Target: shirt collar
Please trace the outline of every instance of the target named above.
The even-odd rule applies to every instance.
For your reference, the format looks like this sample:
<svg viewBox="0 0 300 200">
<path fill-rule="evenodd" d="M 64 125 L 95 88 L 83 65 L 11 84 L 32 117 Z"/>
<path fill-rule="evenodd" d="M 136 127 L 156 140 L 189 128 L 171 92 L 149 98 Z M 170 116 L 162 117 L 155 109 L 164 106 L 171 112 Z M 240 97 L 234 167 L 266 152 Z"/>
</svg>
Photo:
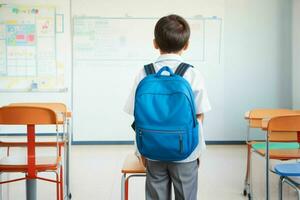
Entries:
<svg viewBox="0 0 300 200">
<path fill-rule="evenodd" d="M 162 62 L 165 61 L 175 61 L 182 62 L 183 60 L 181 56 L 177 54 L 163 54 L 161 55 L 160 55 L 156 61 L 156 63 Z"/>
</svg>

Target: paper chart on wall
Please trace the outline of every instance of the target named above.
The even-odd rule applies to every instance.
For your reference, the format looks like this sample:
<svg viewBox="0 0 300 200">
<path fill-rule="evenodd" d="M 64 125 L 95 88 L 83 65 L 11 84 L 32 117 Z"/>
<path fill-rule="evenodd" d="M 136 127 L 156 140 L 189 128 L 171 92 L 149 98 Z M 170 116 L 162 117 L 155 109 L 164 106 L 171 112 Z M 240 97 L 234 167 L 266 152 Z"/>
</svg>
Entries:
<svg viewBox="0 0 300 200">
<path fill-rule="evenodd" d="M 64 78 L 64 70 L 57 70 L 56 51 L 56 44 L 55 21 L 56 14 L 55 7 L 49 6 L 29 6 L 7 5 L 0 5 L 0 91 L 16 91 L 49 90 L 63 88 L 64 80 L 58 80 Z"/>
</svg>

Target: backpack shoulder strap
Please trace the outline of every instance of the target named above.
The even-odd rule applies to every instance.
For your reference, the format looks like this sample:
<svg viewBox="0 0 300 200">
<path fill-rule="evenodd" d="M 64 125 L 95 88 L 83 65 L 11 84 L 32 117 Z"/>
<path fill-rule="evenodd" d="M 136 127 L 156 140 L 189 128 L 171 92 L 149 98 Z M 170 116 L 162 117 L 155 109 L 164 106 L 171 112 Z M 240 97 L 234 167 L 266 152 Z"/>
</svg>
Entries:
<svg viewBox="0 0 300 200">
<path fill-rule="evenodd" d="M 149 63 L 151 64 L 144 65 L 144 69 L 147 76 L 153 74 L 157 73 L 155 71 L 155 69 L 153 63 Z"/>
<path fill-rule="evenodd" d="M 177 68 L 175 72 L 175 74 L 176 74 L 183 77 L 185 73 L 189 67 L 193 67 L 193 66 L 186 63 L 181 63 Z"/>
</svg>

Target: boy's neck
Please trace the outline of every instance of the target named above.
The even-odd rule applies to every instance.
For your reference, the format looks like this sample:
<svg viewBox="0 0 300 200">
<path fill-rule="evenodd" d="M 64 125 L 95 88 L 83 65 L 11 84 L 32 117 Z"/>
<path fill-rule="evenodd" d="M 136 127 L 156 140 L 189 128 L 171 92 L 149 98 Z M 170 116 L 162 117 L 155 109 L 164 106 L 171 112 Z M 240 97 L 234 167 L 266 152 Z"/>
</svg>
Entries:
<svg viewBox="0 0 300 200">
<path fill-rule="evenodd" d="M 176 52 L 164 52 L 160 51 L 160 55 L 171 54 L 175 54 L 181 56 L 183 52 L 183 50 Z"/>
</svg>

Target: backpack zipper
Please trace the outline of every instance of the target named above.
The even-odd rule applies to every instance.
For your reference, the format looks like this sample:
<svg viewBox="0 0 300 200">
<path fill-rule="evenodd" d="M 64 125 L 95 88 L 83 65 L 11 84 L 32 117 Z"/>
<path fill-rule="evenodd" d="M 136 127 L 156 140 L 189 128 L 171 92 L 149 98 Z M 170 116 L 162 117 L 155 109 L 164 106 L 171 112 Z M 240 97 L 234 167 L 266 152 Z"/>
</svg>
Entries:
<svg viewBox="0 0 300 200">
<path fill-rule="evenodd" d="M 183 153 L 183 146 L 182 135 L 179 135 L 180 151 L 180 153 Z"/>
<path fill-rule="evenodd" d="M 143 146 L 142 143 L 142 130 L 139 130 L 139 136 L 141 148 Z"/>
<path fill-rule="evenodd" d="M 147 132 L 162 133 L 184 133 L 184 131 L 177 131 L 173 130 L 175 131 L 161 130 L 163 131 L 157 130 L 153 130 L 139 129 L 139 133 L 142 134 L 142 132 Z"/>
<path fill-rule="evenodd" d="M 138 133 L 140 141 L 141 147 L 143 146 L 142 143 L 142 133 L 145 132 L 163 133 L 183 133 L 183 131 L 165 131 L 151 130 L 139 129 Z M 181 134 L 179 134 L 179 152 L 182 153 L 183 153 L 183 139 Z"/>
</svg>

